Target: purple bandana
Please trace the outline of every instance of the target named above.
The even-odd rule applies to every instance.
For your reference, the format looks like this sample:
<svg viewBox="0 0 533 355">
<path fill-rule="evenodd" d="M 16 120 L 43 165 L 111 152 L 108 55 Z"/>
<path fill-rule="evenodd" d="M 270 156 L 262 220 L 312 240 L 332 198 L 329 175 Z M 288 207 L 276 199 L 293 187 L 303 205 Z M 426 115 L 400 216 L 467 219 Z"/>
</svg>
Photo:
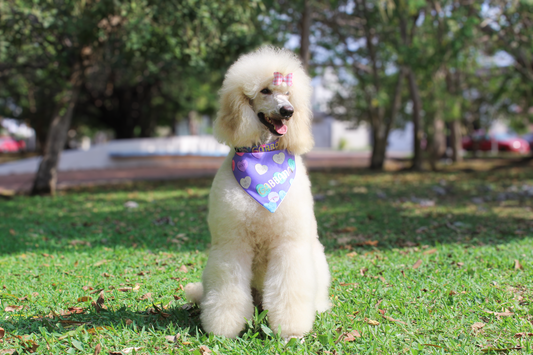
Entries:
<svg viewBox="0 0 533 355">
<path fill-rule="evenodd" d="M 244 190 L 255 200 L 269 211 L 274 213 L 284 199 L 290 188 L 294 179 L 296 172 L 295 156 L 286 150 L 278 150 L 279 143 L 277 141 L 272 143 L 265 145 L 251 147 L 235 148 L 236 152 L 232 161 L 232 167 L 233 173 L 237 181 Z"/>
</svg>

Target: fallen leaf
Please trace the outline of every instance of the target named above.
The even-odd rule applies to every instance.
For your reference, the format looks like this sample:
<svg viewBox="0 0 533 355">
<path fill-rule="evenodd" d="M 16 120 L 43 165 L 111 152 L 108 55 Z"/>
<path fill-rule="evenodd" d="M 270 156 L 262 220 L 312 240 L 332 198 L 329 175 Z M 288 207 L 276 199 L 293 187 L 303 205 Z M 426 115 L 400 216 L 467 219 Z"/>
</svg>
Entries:
<svg viewBox="0 0 533 355">
<path fill-rule="evenodd" d="M 177 295 L 173 295 L 174 299 L 176 300 L 180 300 L 181 298 L 181 297 Z"/>
<path fill-rule="evenodd" d="M 338 284 L 341 286 L 358 286 L 358 284 L 356 283 L 343 283 L 345 282 Z"/>
<path fill-rule="evenodd" d="M 423 226 L 419 228 L 415 231 L 418 234 L 422 233 L 427 230 L 428 230 L 428 227 L 424 226 Z"/>
<path fill-rule="evenodd" d="M 455 291 L 453 290 L 449 290 L 451 291 L 447 294 L 450 296 L 453 296 L 459 294 Z"/>
<path fill-rule="evenodd" d="M 0 350 L 0 355 L 16 355 L 18 354 L 16 350 L 17 349 L 3 349 L 5 350 Z"/>
<path fill-rule="evenodd" d="M 38 297 L 39 295 L 39 293 L 35 292 L 33 292 L 32 295 L 34 297 Z"/>
<path fill-rule="evenodd" d="M 461 267 L 465 264 L 463 262 L 459 262 L 455 264 L 459 267 Z"/>
<path fill-rule="evenodd" d="M 482 322 L 477 322 L 475 323 L 471 326 L 472 330 L 477 331 L 482 329 L 486 324 Z"/>
<path fill-rule="evenodd" d="M 127 354 L 130 353 L 134 351 L 137 351 L 143 348 L 141 347 L 129 347 L 131 348 L 126 348 L 121 351 L 125 353 Z"/>
<path fill-rule="evenodd" d="M 94 355 L 98 355 L 101 351 L 102 348 L 100 344 L 97 344 L 94 351 Z"/>
<path fill-rule="evenodd" d="M 514 263 L 515 261 L 514 268 L 516 270 L 523 270 L 523 266 L 520 264 L 519 260 L 515 260 Z"/>
<path fill-rule="evenodd" d="M 102 288 L 100 289 L 98 289 L 91 292 L 88 294 L 94 294 L 102 292 L 104 289 Z"/>
<path fill-rule="evenodd" d="M 133 289 L 134 292 L 136 292 L 140 289 L 140 285 L 138 284 L 136 284 L 136 285 Z"/>
<path fill-rule="evenodd" d="M 62 319 L 58 322 L 62 324 L 77 325 L 81 325 L 91 323 L 89 322 L 84 322 L 78 321 L 66 320 Z"/>
<path fill-rule="evenodd" d="M 202 344 L 199 348 L 200 352 L 202 355 L 209 354 L 211 353 L 211 351 L 207 346 L 203 345 Z"/>
<path fill-rule="evenodd" d="M 105 272 L 101 275 L 107 278 L 112 277 L 113 277 L 113 275 L 106 272 Z"/>
<path fill-rule="evenodd" d="M 497 312 L 489 311 L 485 310 L 486 313 L 495 314 L 493 315 L 500 316 L 510 316 L 514 315 L 514 313 L 509 311 L 503 312 Z"/>
<path fill-rule="evenodd" d="M 102 260 L 98 262 L 93 265 L 95 267 L 97 267 L 109 262 L 109 260 L 104 260 L 106 259 Z"/>
<path fill-rule="evenodd" d="M 12 229 L 9 230 L 9 231 L 11 235 L 16 235 L 16 232 Z"/>
<path fill-rule="evenodd" d="M 148 293 L 144 294 L 144 295 L 140 297 L 140 301 L 141 300 L 151 299 L 152 297 L 152 293 Z"/>
<path fill-rule="evenodd" d="M 404 270 L 401 270 L 401 272 L 404 278 L 406 277 Z"/>
<path fill-rule="evenodd" d="M 87 296 L 84 296 L 79 298 L 78 297 L 77 302 L 86 302 L 92 300 L 91 298 Z"/>
<path fill-rule="evenodd" d="M 14 335 L 13 337 L 17 338 L 20 340 L 21 344 L 24 348 L 24 350 L 30 353 L 34 353 L 37 349 L 39 346 L 36 342 L 30 339 L 29 340 L 27 335 L 23 336 Z"/>
<path fill-rule="evenodd" d="M 360 269 L 360 272 L 361 276 L 365 276 L 366 271 L 367 271 L 369 270 L 365 267 L 364 267 Z"/>
<path fill-rule="evenodd" d="M 14 312 L 20 310 L 24 309 L 23 308 L 23 306 L 9 305 L 11 306 L 7 306 L 4 310 L 6 312 Z"/>
<path fill-rule="evenodd" d="M 428 255 L 433 254 L 437 252 L 437 249 L 433 248 L 435 249 L 430 249 L 423 252 L 424 255 Z"/>
<path fill-rule="evenodd" d="M 5 332 L 4 328 L 1 328 L 0 326 L 0 339 L 2 339 L 4 337 L 5 333 Z"/>
<path fill-rule="evenodd" d="M 370 325 L 375 326 L 379 325 L 380 324 L 379 322 L 365 317 L 364 320 L 364 321 Z"/>
<path fill-rule="evenodd" d="M 374 246 L 374 247 L 378 245 L 379 241 L 376 241 L 368 240 L 355 244 L 358 246 Z"/>
<path fill-rule="evenodd" d="M 354 330 L 349 333 L 347 333 L 343 340 L 345 342 L 351 342 L 357 340 L 354 338 L 360 338 L 361 336 L 361 334 L 356 330 Z"/>
<path fill-rule="evenodd" d="M 102 290 L 99 294 L 99 296 L 96 302 L 100 305 L 104 304 L 105 301 L 104 296 L 104 291 Z"/>
<path fill-rule="evenodd" d="M 484 349 L 480 350 L 483 352 L 507 352 L 511 350 L 521 350 L 522 348 L 522 346 L 515 346 L 517 347 L 503 348 L 497 348 L 491 347 Z"/>
<path fill-rule="evenodd" d="M 406 325 L 408 324 L 404 322 L 403 321 L 392 318 L 393 317 L 383 315 L 382 317 L 390 321 L 396 322 L 399 323 Z"/>
<path fill-rule="evenodd" d="M 28 298 L 29 297 L 25 296 L 21 298 L 19 298 L 17 299 L 21 302 L 28 300 Z"/>
<path fill-rule="evenodd" d="M 87 328 L 87 332 L 91 334 L 95 334 L 98 331 L 107 330 L 112 328 L 108 326 L 98 326 L 100 327 L 96 327 L 88 329 Z"/>
<path fill-rule="evenodd" d="M 119 288 L 118 291 L 123 292 L 127 292 L 132 291 L 132 287 L 122 287 L 124 288 Z"/>
<path fill-rule="evenodd" d="M 337 230 L 338 233 L 351 233 L 357 230 L 357 227 L 356 227 L 350 226 L 352 227 L 347 227 Z"/>
<path fill-rule="evenodd" d="M 422 260 L 420 259 L 416 261 L 412 268 L 415 269 L 419 268 L 421 266 L 422 262 Z"/>
<path fill-rule="evenodd" d="M 168 341 L 173 343 L 177 342 L 180 337 L 180 333 L 175 334 L 177 335 L 171 336 L 165 336 L 165 339 Z"/>
<path fill-rule="evenodd" d="M 83 286 L 82 289 L 86 291 L 89 290 L 93 290 L 94 288 L 90 286 Z"/>
<path fill-rule="evenodd" d="M 345 255 L 349 257 L 354 257 L 358 255 L 356 252 L 351 252 Z"/>
<path fill-rule="evenodd" d="M 529 337 L 533 336 L 533 333 L 529 332 L 520 332 L 522 333 L 517 333 L 513 336 L 517 338 L 523 337 L 525 337 L 529 336 Z"/>
<path fill-rule="evenodd" d="M 178 271 L 182 272 L 187 273 L 188 271 L 187 267 L 184 265 L 182 265 L 179 269 Z"/>
</svg>

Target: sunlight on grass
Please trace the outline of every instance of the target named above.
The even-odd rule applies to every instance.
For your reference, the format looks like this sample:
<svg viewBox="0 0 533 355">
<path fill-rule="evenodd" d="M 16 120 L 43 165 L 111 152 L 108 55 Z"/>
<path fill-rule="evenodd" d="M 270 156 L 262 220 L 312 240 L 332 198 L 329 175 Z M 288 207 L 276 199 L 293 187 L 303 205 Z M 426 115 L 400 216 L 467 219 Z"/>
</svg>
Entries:
<svg viewBox="0 0 533 355">
<path fill-rule="evenodd" d="M 529 309 L 532 298 L 533 202 L 526 186 L 533 186 L 533 173 L 524 168 L 494 173 L 422 173 L 373 174 L 368 172 L 346 173 L 311 173 L 316 200 L 315 208 L 321 239 L 326 248 L 333 279 L 330 294 L 334 306 L 331 311 L 317 316 L 313 331 L 302 342 L 295 340 L 287 344 L 268 325 L 268 314 L 259 312 L 251 319 L 240 338 L 230 340 L 203 333 L 200 324 L 198 308 L 187 305 L 183 298 L 183 288 L 187 283 L 198 281 L 207 260 L 209 237 L 206 221 L 210 179 L 201 179 L 156 183 L 143 183 L 71 190 L 55 198 L 16 197 L 0 203 L 0 327 L 1 349 L 52 354 L 91 354 L 99 343 L 105 353 L 176 354 L 204 354 L 208 350 L 218 354 L 314 353 L 361 354 L 471 354 L 492 349 L 504 349 L 508 353 L 524 354 L 533 352 L 533 312 Z M 137 203 L 137 207 L 125 207 L 128 200 Z"/>
</svg>

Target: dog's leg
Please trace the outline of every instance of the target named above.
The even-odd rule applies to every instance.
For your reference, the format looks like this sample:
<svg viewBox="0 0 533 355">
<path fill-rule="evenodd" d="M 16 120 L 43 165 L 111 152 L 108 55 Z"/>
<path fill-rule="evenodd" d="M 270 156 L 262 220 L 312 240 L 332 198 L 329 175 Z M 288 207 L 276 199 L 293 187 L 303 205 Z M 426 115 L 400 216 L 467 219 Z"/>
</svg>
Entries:
<svg viewBox="0 0 533 355">
<path fill-rule="evenodd" d="M 253 252 L 244 244 L 220 243 L 212 247 L 202 279 L 204 295 L 200 303 L 202 324 L 205 331 L 231 338 L 235 338 L 244 327 L 246 319 L 251 319 L 254 308 L 250 285 L 252 273 L 251 269 Z"/>
<path fill-rule="evenodd" d="M 263 299 L 263 307 L 268 310 L 269 323 L 273 331 L 277 333 L 281 328 L 281 335 L 286 338 L 293 337 L 300 337 L 311 330 L 315 317 L 315 300 L 317 288 L 315 270 L 311 243 L 294 242 L 283 240 L 271 250 L 265 279 Z"/>
<path fill-rule="evenodd" d="M 315 307 L 318 312 L 322 312 L 326 311 L 331 308 L 331 303 L 329 299 L 329 289 L 331 278 L 329 269 L 324 251 L 324 248 L 317 238 L 313 242 L 313 257 L 316 274 L 317 282 L 317 290 L 315 303 Z"/>
</svg>

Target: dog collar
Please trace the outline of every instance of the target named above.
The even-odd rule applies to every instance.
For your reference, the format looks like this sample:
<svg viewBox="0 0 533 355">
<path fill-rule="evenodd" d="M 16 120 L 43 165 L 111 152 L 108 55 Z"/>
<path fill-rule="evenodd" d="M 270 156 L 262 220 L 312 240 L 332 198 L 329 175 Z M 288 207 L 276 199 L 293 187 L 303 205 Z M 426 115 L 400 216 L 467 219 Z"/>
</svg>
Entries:
<svg viewBox="0 0 533 355">
<path fill-rule="evenodd" d="M 265 208 L 272 213 L 275 212 L 286 196 L 295 178 L 296 172 L 295 156 L 285 149 L 281 150 L 277 149 L 279 145 L 278 141 L 272 143 L 258 146 L 235 148 L 236 152 L 232 160 L 232 169 L 235 178 L 244 191 Z"/>
</svg>

